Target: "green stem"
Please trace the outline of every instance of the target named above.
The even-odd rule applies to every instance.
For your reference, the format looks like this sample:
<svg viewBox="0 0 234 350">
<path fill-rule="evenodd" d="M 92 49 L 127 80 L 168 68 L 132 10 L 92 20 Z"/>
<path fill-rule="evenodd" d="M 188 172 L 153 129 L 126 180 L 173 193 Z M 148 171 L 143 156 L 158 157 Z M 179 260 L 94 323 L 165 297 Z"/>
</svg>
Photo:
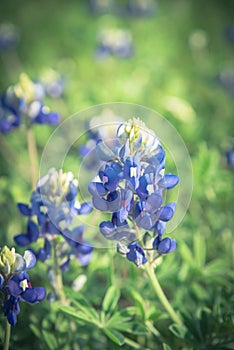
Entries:
<svg viewBox="0 0 234 350">
<path fill-rule="evenodd" d="M 5 331 L 4 342 L 4 346 L 3 350 L 7 350 L 9 349 L 10 339 L 11 330 L 11 326 L 8 322 L 6 318 L 5 320 Z"/>
<path fill-rule="evenodd" d="M 38 157 L 37 147 L 33 131 L 31 127 L 29 125 L 27 128 L 27 138 L 28 150 L 30 162 L 31 176 L 32 188 L 35 189 L 37 181 L 39 176 L 39 172 Z"/>
<path fill-rule="evenodd" d="M 54 290 L 55 294 L 57 294 L 62 304 L 65 304 L 66 298 L 63 288 L 62 272 L 59 265 L 57 253 L 57 244 L 56 237 L 53 241 L 54 255 L 54 265 L 55 281 Z"/>
<path fill-rule="evenodd" d="M 173 321 L 180 326 L 183 327 L 183 324 L 180 318 L 171 305 L 166 296 L 164 293 L 163 289 L 161 287 L 155 274 L 153 265 L 147 263 L 144 270 L 145 270 L 148 276 L 153 288 L 159 299 L 162 304 L 170 316 Z"/>
</svg>

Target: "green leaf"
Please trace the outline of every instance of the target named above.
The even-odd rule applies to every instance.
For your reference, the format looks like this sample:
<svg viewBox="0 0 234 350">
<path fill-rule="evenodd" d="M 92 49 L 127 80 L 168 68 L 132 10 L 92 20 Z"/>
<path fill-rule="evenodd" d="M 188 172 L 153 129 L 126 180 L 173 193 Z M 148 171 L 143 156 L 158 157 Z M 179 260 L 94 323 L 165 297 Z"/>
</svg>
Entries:
<svg viewBox="0 0 234 350">
<path fill-rule="evenodd" d="M 163 344 L 163 350 L 172 350 L 170 346 L 164 343 Z"/>
<path fill-rule="evenodd" d="M 68 298 L 72 299 L 72 303 L 76 305 L 79 309 L 89 316 L 94 319 L 99 320 L 99 316 L 97 312 L 92 306 L 89 302 L 83 295 L 79 293 L 74 291 L 73 289 L 66 287 L 65 286 L 65 291 Z"/>
<path fill-rule="evenodd" d="M 37 326 L 33 325 L 35 324 L 30 324 L 30 328 L 36 337 L 40 339 L 41 337 L 41 333 Z"/>
<path fill-rule="evenodd" d="M 206 259 L 206 243 L 204 239 L 205 238 L 201 236 L 200 232 L 196 232 L 193 239 L 194 249 L 194 254 L 196 262 L 196 265 L 199 267 L 204 267 Z"/>
<path fill-rule="evenodd" d="M 120 297 L 120 290 L 115 286 L 113 285 L 109 287 L 104 298 L 102 306 L 104 312 L 107 313 L 112 313 L 116 306 Z"/>
<path fill-rule="evenodd" d="M 111 324 L 111 327 L 118 330 L 132 334 L 143 335 L 148 333 L 148 328 L 138 322 L 125 322 L 121 323 Z"/>
<path fill-rule="evenodd" d="M 132 296 L 135 302 L 135 303 L 139 309 L 140 312 L 143 319 L 145 320 L 146 317 L 145 312 L 144 300 L 138 292 L 134 290 L 129 291 L 131 292 L 131 296 Z"/>
<path fill-rule="evenodd" d="M 125 343 L 125 339 L 123 335 L 119 332 L 110 328 L 104 328 L 103 330 L 104 332 L 109 338 L 110 339 L 117 344 L 121 346 L 122 345 Z"/>
<path fill-rule="evenodd" d="M 72 307 L 68 306 L 61 306 L 59 310 L 74 318 L 77 320 L 82 321 L 86 323 L 88 323 L 99 327 L 100 325 L 99 326 L 100 321 L 95 318 L 92 318 L 92 316 L 86 314 L 81 311 L 78 310 Z"/>
<path fill-rule="evenodd" d="M 179 338 L 184 339 L 186 332 L 186 328 L 178 325 L 177 324 L 173 324 L 169 326 L 169 328 L 174 335 Z"/>
<path fill-rule="evenodd" d="M 58 349 L 58 345 L 55 337 L 52 333 L 45 330 L 42 330 L 43 337 L 48 347 L 48 349 L 53 350 L 54 350 Z"/>
</svg>

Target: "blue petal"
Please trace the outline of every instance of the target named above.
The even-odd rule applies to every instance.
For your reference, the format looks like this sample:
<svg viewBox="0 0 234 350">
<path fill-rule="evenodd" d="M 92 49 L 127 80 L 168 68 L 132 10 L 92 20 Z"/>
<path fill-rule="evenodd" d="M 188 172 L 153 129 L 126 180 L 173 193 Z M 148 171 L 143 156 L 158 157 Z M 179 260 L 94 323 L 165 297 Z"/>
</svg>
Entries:
<svg viewBox="0 0 234 350">
<path fill-rule="evenodd" d="M 134 242 L 134 243 L 128 245 L 129 252 L 126 255 L 126 256 L 128 260 L 133 262 L 138 266 L 142 265 L 140 264 L 144 264 L 147 262 L 147 258 L 145 257 L 145 253 L 143 249 L 138 243 Z"/>
<path fill-rule="evenodd" d="M 94 196 L 103 196 L 107 194 L 107 190 L 102 183 L 96 182 L 90 182 L 88 185 L 88 189 L 91 195 Z"/>
<path fill-rule="evenodd" d="M 158 248 L 157 248 L 160 253 L 165 254 L 172 252 L 176 249 L 176 242 L 175 240 L 171 240 L 171 239 L 167 237 L 168 238 L 165 238 L 159 243 Z"/>
<path fill-rule="evenodd" d="M 147 199 L 145 206 L 145 210 L 151 214 L 155 213 L 161 206 L 162 204 L 162 198 L 159 194 L 155 193 L 152 193 Z"/>
<path fill-rule="evenodd" d="M 27 234 L 23 234 L 24 233 L 14 236 L 14 240 L 16 244 L 22 247 L 29 245 L 31 242 L 31 241 L 28 235 Z"/>
<path fill-rule="evenodd" d="M 179 177 L 175 175 L 171 174 L 166 174 L 158 183 L 159 186 L 166 189 L 171 189 L 177 185 L 179 181 Z"/>
<path fill-rule="evenodd" d="M 9 293 L 13 296 L 17 298 L 18 297 L 19 297 L 22 291 L 22 290 L 18 282 L 17 282 L 13 279 L 11 279 L 8 283 L 8 287 Z"/>
<path fill-rule="evenodd" d="M 34 303 L 39 302 L 43 300 L 44 300 L 45 296 L 46 296 L 46 292 L 45 288 L 41 287 L 36 287 L 32 288 L 28 288 L 23 292 L 21 294 L 21 299 L 26 302 L 34 304 Z"/>
<path fill-rule="evenodd" d="M 175 209 L 175 203 L 170 203 L 168 204 L 162 208 L 162 211 L 161 211 L 159 219 L 162 221 L 168 221 L 173 217 Z"/>
<path fill-rule="evenodd" d="M 30 220 L 28 220 L 27 229 L 27 234 L 29 235 L 31 243 L 32 242 L 36 242 L 39 236 L 39 229 L 37 225 L 34 221 Z"/>
<path fill-rule="evenodd" d="M 102 198 L 98 197 L 93 197 L 92 202 L 93 202 L 93 206 L 97 209 L 101 211 L 108 211 L 108 208 L 107 201 Z"/>
<path fill-rule="evenodd" d="M 27 204 L 19 203 L 18 202 L 17 206 L 21 214 L 25 216 L 31 216 L 31 209 Z"/>
</svg>

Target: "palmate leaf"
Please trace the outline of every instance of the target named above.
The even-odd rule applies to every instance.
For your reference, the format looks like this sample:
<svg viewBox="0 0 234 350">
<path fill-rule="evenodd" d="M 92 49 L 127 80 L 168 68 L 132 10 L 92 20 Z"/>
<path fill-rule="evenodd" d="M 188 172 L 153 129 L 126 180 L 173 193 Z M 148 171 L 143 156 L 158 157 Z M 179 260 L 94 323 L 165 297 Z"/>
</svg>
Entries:
<svg viewBox="0 0 234 350">
<path fill-rule="evenodd" d="M 83 311 L 80 311 L 70 306 L 61 306 L 59 310 L 70 316 L 74 318 L 79 321 L 83 321 L 84 323 L 88 323 L 92 325 L 99 326 L 100 320 L 94 317 L 88 313 L 84 313 Z"/>
<path fill-rule="evenodd" d="M 114 342 L 120 346 L 124 344 L 125 342 L 125 337 L 119 332 L 113 329 L 109 328 L 104 328 L 103 330 L 104 332 L 109 338 L 110 339 Z"/>
<path fill-rule="evenodd" d="M 109 313 L 111 314 L 114 310 L 117 304 L 120 297 L 120 290 L 115 286 L 113 285 L 108 288 L 108 289 L 103 300 L 102 308 L 105 313 Z"/>
<path fill-rule="evenodd" d="M 82 311 L 83 312 L 92 318 L 99 320 L 99 316 L 97 312 L 92 306 L 89 302 L 83 295 L 78 292 L 77 292 L 70 288 L 66 287 L 65 288 L 65 292 L 68 298 L 68 299 L 72 299 L 72 303 L 76 306 L 77 306 L 78 310 Z"/>
</svg>

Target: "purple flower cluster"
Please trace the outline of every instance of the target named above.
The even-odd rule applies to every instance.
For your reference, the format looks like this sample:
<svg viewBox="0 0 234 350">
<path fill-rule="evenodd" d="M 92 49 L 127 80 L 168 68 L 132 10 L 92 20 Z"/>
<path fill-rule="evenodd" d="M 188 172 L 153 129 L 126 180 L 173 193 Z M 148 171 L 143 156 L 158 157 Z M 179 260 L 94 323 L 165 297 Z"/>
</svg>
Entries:
<svg viewBox="0 0 234 350">
<path fill-rule="evenodd" d="M 41 85 L 37 84 L 30 80 L 26 74 L 22 73 L 20 76 L 19 82 L 14 86 L 10 86 L 0 98 L 0 133 L 8 133 L 13 129 L 19 127 L 24 116 L 25 122 L 28 126 L 34 123 L 39 124 L 49 124 L 54 125 L 58 124 L 60 120 L 60 116 L 57 112 L 53 112 L 45 105 L 43 101 L 44 93 Z"/>
<path fill-rule="evenodd" d="M 19 254 L 15 253 L 15 249 L 13 247 L 11 250 L 6 246 L 0 250 L 0 292 L 2 292 L 3 298 L 3 308 L 4 314 L 8 321 L 11 326 L 15 326 L 17 322 L 17 317 L 20 311 L 19 301 L 27 302 L 33 304 L 44 300 L 46 293 L 45 288 L 41 287 L 32 287 L 27 271 L 33 268 L 36 262 L 36 258 L 32 252 L 28 250 L 26 250 L 23 257 Z"/>
<path fill-rule="evenodd" d="M 65 262 L 61 263 L 60 269 L 67 270 L 72 256 L 76 256 L 82 265 L 87 265 L 91 257 L 93 247 L 83 239 L 84 226 L 80 225 L 72 230 L 68 229 L 76 216 L 89 214 L 92 210 L 91 204 L 86 202 L 80 204 L 76 198 L 78 191 L 78 182 L 73 177 L 72 173 L 63 173 L 62 170 L 58 171 L 52 168 L 46 175 L 39 179 L 36 190 L 31 195 L 30 205 L 22 203 L 18 203 L 18 208 L 21 214 L 28 217 L 27 228 L 26 233 L 20 233 L 14 237 L 15 243 L 22 247 L 31 245 L 39 240 L 43 242 L 43 246 L 35 252 L 36 257 L 42 262 L 51 258 L 52 252 L 52 244 L 60 237 L 62 248 L 60 252 L 60 257 L 61 261 L 66 258 Z"/>
<path fill-rule="evenodd" d="M 155 250 L 160 254 L 166 254 L 176 250 L 176 241 L 168 237 L 163 238 L 166 223 L 173 217 L 176 205 L 173 203 L 163 204 L 163 195 L 164 191 L 175 187 L 179 181 L 178 176 L 171 174 L 164 174 L 165 168 L 165 151 L 153 131 L 146 128 L 145 124 L 138 119 L 134 119 L 120 125 L 117 131 L 117 138 L 119 142 L 115 148 L 111 149 L 101 140 L 97 141 L 96 150 L 99 159 L 103 162 L 98 174 L 96 181 L 90 182 L 88 188 L 92 196 L 93 207 L 103 212 L 111 212 L 111 220 L 101 222 L 100 227 L 100 232 L 108 239 L 118 241 L 119 251 L 126 255 L 127 259 L 134 262 L 138 266 L 145 263 L 147 260 L 144 250 L 137 242 L 142 234 L 142 230 L 146 232 L 145 237 L 151 241 L 149 249 Z"/>
</svg>

